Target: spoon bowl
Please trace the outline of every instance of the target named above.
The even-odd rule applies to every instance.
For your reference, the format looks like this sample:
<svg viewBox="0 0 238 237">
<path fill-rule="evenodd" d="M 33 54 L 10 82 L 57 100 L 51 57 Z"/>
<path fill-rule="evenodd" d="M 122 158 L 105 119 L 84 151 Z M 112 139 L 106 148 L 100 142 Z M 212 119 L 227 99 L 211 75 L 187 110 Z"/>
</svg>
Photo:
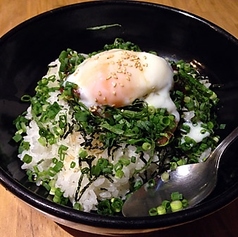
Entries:
<svg viewBox="0 0 238 237">
<path fill-rule="evenodd" d="M 217 181 L 217 174 L 221 157 L 224 152 L 229 145 L 238 137 L 238 126 L 218 145 L 210 155 L 205 162 L 198 163 L 185 165 L 177 167 L 176 170 L 170 172 L 169 176 L 169 180 L 164 181 L 161 177 L 155 177 L 155 184 L 153 188 L 148 188 L 148 184 L 143 185 L 140 189 L 136 191 L 128 198 L 124 204 L 122 212 L 124 216 L 129 217 L 149 216 L 149 210 L 154 207 L 159 206 L 163 200 L 169 200 L 172 193 L 177 192 L 181 193 L 188 202 L 189 206 L 187 207 L 190 208 L 194 206 L 203 200 L 212 192 L 216 185 Z"/>
</svg>

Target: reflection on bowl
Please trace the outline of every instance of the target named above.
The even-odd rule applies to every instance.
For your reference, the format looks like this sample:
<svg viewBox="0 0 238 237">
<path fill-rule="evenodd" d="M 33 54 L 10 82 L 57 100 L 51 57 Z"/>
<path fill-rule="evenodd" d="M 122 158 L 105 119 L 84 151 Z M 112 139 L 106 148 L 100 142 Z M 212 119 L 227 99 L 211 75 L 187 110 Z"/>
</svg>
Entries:
<svg viewBox="0 0 238 237">
<path fill-rule="evenodd" d="M 217 88 L 216 92 L 220 99 L 220 105 L 218 116 L 220 122 L 227 124 L 226 129 L 220 134 L 222 138 L 238 125 L 238 113 L 236 107 L 238 100 L 238 41 L 228 33 L 213 24 L 191 14 L 175 9 L 159 5 L 137 2 L 114 1 L 109 2 L 100 1 L 79 4 L 68 6 L 45 13 L 27 21 L 12 30 L 1 38 L 0 45 L 0 54 L 5 56 L 0 58 L 0 125 L 1 129 L 0 140 L 0 151 L 1 155 L 0 178 L 1 183 L 15 195 L 33 207 L 44 213 L 57 222 L 70 227 L 93 233 L 111 234 L 140 233 L 181 224 L 200 218 L 217 210 L 230 202 L 238 196 L 238 162 L 236 158 L 237 149 L 234 143 L 225 154 L 226 158 L 222 160 L 217 187 L 209 197 L 196 207 L 176 213 L 155 217 L 138 218 L 110 217 L 76 211 L 69 207 L 61 206 L 48 199 L 46 190 L 33 184 L 28 181 L 24 171 L 20 169 L 21 163 L 17 157 L 17 148 L 11 140 L 15 130 L 12 122 L 21 112 L 25 110 L 27 105 L 19 101 L 23 94 L 32 94 L 37 82 L 46 72 L 48 63 L 54 60 L 63 49 L 71 48 L 81 52 L 90 52 L 100 49 L 104 45 L 118 37 L 135 43 L 145 50 L 156 50 L 159 55 L 177 60 L 182 59 L 195 62 L 210 78 L 213 84 L 222 84 L 222 88 Z M 104 25 L 114 25 L 115 23 L 122 27 L 111 27 L 101 30 L 86 30 L 89 28 Z"/>
</svg>

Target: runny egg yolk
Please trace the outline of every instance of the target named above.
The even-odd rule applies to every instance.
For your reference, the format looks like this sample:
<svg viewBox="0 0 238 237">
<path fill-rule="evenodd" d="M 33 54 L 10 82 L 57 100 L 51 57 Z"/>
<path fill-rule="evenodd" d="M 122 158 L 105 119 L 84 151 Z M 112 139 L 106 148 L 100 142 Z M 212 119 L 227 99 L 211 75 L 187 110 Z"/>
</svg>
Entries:
<svg viewBox="0 0 238 237">
<path fill-rule="evenodd" d="M 170 97 L 170 91 L 173 85 L 173 72 L 170 66 L 166 60 L 153 54 L 142 52 L 137 52 L 119 49 L 113 49 L 99 53 L 87 59 L 79 65 L 74 73 L 68 76 L 67 81 L 77 84 L 81 101 L 88 107 L 100 105 L 106 105 L 118 107 L 122 107 L 131 104 L 136 99 L 140 99 L 145 100 L 148 104 L 157 108 L 166 108 L 171 113 L 175 115 L 176 120 L 179 120 L 179 116 L 175 105 Z"/>
</svg>

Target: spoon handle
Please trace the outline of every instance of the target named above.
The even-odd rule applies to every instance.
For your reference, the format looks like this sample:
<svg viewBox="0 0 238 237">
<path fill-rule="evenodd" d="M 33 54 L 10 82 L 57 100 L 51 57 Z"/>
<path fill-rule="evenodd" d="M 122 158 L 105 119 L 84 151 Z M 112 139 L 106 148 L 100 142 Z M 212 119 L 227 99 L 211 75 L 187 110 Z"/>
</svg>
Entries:
<svg viewBox="0 0 238 237">
<path fill-rule="evenodd" d="M 223 140 L 222 141 L 211 154 L 210 156 L 213 157 L 215 157 L 216 161 L 216 163 L 217 167 L 218 167 L 220 160 L 221 157 L 223 153 L 230 144 L 232 144 L 232 143 L 238 136 L 238 127 L 237 127 Z"/>
</svg>

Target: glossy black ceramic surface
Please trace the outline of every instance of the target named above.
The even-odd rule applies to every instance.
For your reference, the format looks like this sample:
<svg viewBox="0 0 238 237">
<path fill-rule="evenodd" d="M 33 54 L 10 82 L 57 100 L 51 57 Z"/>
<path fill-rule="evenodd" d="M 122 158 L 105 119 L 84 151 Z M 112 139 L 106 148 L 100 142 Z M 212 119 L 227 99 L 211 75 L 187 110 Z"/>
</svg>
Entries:
<svg viewBox="0 0 238 237">
<path fill-rule="evenodd" d="M 213 84 L 221 85 L 215 89 L 220 98 L 220 103 L 218 112 L 219 122 L 227 124 L 225 131 L 218 133 L 223 137 L 229 133 L 238 123 L 238 40 L 212 23 L 198 17 L 182 11 L 164 6 L 138 2 L 116 1 L 100 1 L 73 5 L 54 10 L 38 16 L 16 27 L 0 39 L 0 181 L 4 186 L 21 199 L 40 210 L 56 217 L 78 223 L 102 227 L 131 229 L 142 228 L 155 228 L 171 226 L 194 220 L 217 210 L 235 199 L 238 195 L 238 142 L 234 143 L 227 151 L 222 159 L 219 174 L 218 184 L 215 190 L 205 201 L 193 208 L 176 213 L 157 217 L 126 218 L 122 217 L 105 217 L 94 214 L 81 212 L 51 202 L 44 189 L 28 182 L 25 174 L 20 168 L 21 164 L 17 157 L 17 148 L 11 138 L 14 133 L 13 121 L 20 113 L 26 109 L 27 105 L 19 101 L 21 97 L 25 93 L 33 95 L 37 81 L 46 73 L 48 63 L 57 58 L 60 52 L 68 47 L 86 53 L 101 49 L 107 43 L 112 43 L 116 37 L 136 43 L 144 50 L 153 50 L 162 56 L 176 59 L 193 60 L 199 68 L 209 76 Z M 92 30 L 91 27 L 117 24 L 104 30 Z"/>
</svg>

